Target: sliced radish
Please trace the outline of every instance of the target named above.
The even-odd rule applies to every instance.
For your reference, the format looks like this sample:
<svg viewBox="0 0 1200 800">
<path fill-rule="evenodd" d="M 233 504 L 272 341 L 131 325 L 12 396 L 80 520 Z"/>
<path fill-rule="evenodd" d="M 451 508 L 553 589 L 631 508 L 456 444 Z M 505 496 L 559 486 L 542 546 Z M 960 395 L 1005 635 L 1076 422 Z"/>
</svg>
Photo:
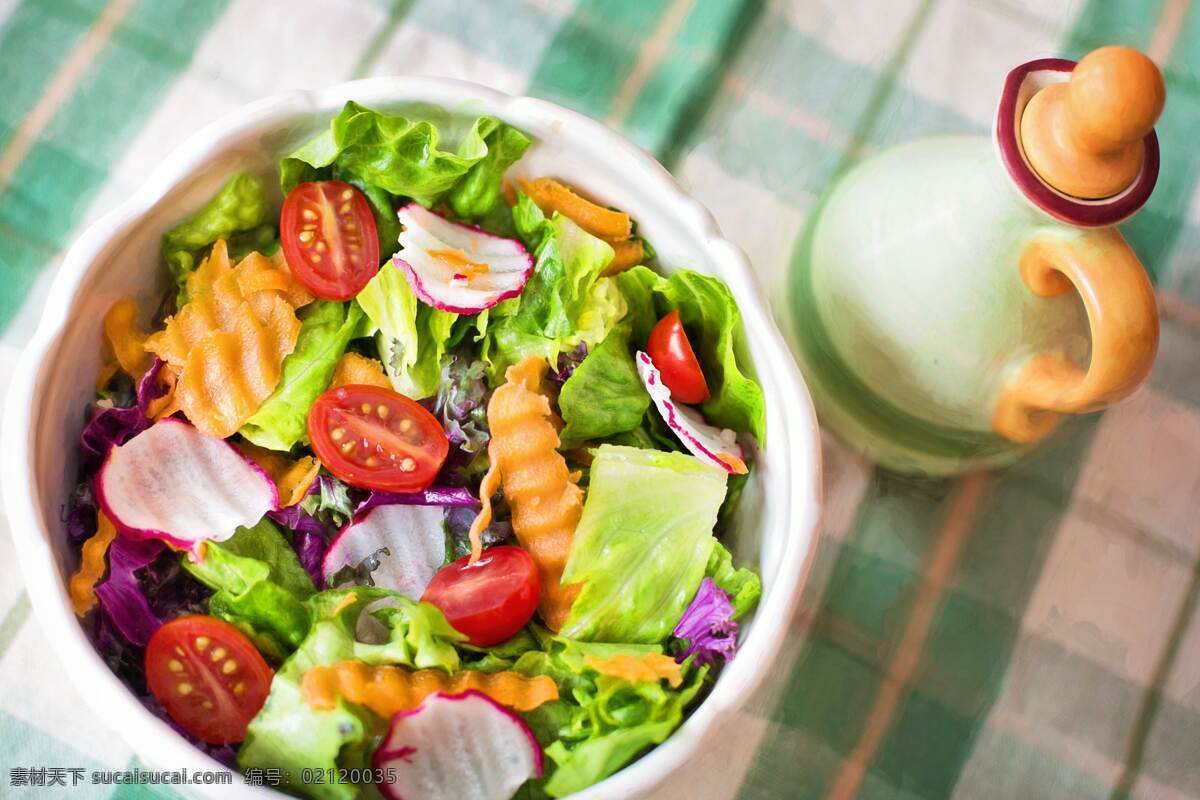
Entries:
<svg viewBox="0 0 1200 800">
<path fill-rule="evenodd" d="M 377 786 L 390 800 L 507 800 L 528 780 L 543 774 L 543 755 L 535 737 L 522 719 L 480 692 L 470 690 L 453 696 L 435 692 L 414 709 L 398 713 L 393 717 L 388 731 L 372 759 L 375 770 L 392 770 L 395 779 Z"/>
<path fill-rule="evenodd" d="M 638 351 L 635 359 L 639 375 L 660 414 L 688 451 L 697 457 L 732 474 L 744 474 L 748 471 L 743 459 L 744 451 L 737 442 L 735 432 L 709 425 L 700 412 L 692 408 L 673 402 L 669 388 L 663 383 L 660 373 L 646 352 Z"/>
<path fill-rule="evenodd" d="M 280 504 L 277 488 L 270 476 L 224 440 L 206 435 L 182 420 L 167 417 L 120 445 L 111 449 L 94 482 L 99 505 L 125 535 L 140 539 L 161 539 L 176 548 L 195 551 L 204 540 L 222 541 L 231 537 L 239 526 L 251 526 Z"/>
<path fill-rule="evenodd" d="M 422 302 L 441 310 L 463 314 L 474 314 L 520 294 L 534 270 L 533 258 L 519 241 L 489 234 L 475 227 L 451 222 L 416 203 L 410 203 L 399 210 L 398 217 L 404 228 L 398 239 L 402 249 L 393 256 L 394 264 L 403 270 L 414 292 Z"/>
<path fill-rule="evenodd" d="M 371 579 L 376 586 L 394 590 L 414 600 L 419 599 L 435 572 L 444 564 L 446 544 L 442 506 L 380 505 L 369 509 L 343 528 L 330 546 L 323 561 L 322 572 L 327 588 L 336 588 L 335 576 L 345 568 L 359 565 L 364 559 L 378 554 L 379 567 L 371 572 Z"/>
</svg>

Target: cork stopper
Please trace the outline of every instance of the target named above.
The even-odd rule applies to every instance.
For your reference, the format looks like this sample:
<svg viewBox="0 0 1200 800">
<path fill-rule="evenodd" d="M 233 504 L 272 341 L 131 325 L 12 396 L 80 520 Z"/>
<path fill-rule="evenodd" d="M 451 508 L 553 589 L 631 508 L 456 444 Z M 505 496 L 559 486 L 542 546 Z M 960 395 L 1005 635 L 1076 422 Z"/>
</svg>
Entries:
<svg viewBox="0 0 1200 800">
<path fill-rule="evenodd" d="M 1078 63 L 1067 81 L 1041 88 L 1028 102 L 1020 119 L 1021 144 L 1027 160 L 1042 180 L 1064 194 L 1087 199 L 1109 198 L 1131 186 L 1142 168 L 1145 138 L 1161 114 L 1165 100 L 1165 85 L 1160 71 L 1148 57 L 1128 47 L 1108 46 L 1093 51 Z"/>
</svg>

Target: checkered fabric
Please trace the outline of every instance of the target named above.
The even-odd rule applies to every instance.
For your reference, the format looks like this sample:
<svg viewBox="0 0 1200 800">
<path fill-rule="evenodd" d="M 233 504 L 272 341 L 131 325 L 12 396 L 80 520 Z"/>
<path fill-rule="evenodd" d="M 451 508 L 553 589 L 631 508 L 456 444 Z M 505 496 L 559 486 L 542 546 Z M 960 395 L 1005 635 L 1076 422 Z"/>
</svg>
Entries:
<svg viewBox="0 0 1200 800">
<path fill-rule="evenodd" d="M 786 650 L 757 698 L 725 727 L 719 740 L 654 798 L 1200 798 L 1200 370 L 1200 150 L 1200 2 L 1185 0 L 490 0 L 0 0 L 0 375 L 6 375 L 38 315 L 62 250 L 81 227 L 127 194 L 177 143 L 201 124 L 267 93 L 373 75 L 419 73 L 458 77 L 563 103 L 612 124 L 658 156 L 716 215 L 724 231 L 747 251 L 768 287 L 782 286 L 793 246 L 818 198 L 847 164 L 894 142 L 939 131 L 987 132 L 1005 72 L 1024 60 L 1057 53 L 1074 58 L 1103 43 L 1126 43 L 1149 52 L 1165 70 L 1169 99 L 1159 130 L 1164 166 L 1156 194 L 1124 231 L 1156 279 L 1162 313 L 1162 348 L 1149 384 L 1115 410 L 1065 426 L 1036 455 L 1008 471 L 944 481 L 912 480 L 875 469 L 832 440 L 826 442 L 828 508 L 816 563 Z M 10 786 L 10 769 L 38 766 L 121 768 L 137 759 L 83 704 L 35 623 L 6 535 L 0 538 L 0 796 L 149 797 L 177 795 L 138 787 L 23 788 Z M 785 329 L 790 310 L 783 301 L 776 310 Z"/>
</svg>

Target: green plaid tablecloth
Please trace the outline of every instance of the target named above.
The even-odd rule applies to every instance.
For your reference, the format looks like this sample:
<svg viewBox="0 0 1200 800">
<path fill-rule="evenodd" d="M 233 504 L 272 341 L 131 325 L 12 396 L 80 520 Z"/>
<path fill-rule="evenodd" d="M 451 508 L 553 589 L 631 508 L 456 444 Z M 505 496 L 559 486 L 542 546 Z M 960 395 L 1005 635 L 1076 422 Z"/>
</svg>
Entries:
<svg viewBox="0 0 1200 800">
<path fill-rule="evenodd" d="M 1164 68 L 1170 97 L 1159 130 L 1164 166 L 1153 201 L 1123 229 L 1158 283 L 1163 331 L 1160 359 L 1148 385 L 1115 410 L 1065 426 L 1037 456 L 1003 473 L 921 482 L 877 471 L 830 439 L 826 446 L 828 509 L 816 564 L 787 648 L 762 691 L 702 756 L 655 798 L 1200 798 L 1200 274 L 1200 149 L 1200 4 L 1183 0 L 484 0 L 289 0 L 0 0 L 0 386 L 33 326 L 62 251 L 82 225 L 128 194 L 180 140 L 211 118 L 278 89 L 324 85 L 360 76 L 411 72 L 459 77 L 560 102 L 611 123 L 660 157 L 717 216 L 725 232 L 747 250 L 768 287 L 780 284 L 793 244 L 816 200 L 845 165 L 888 144 L 930 132 L 987 131 L 1004 74 L 1017 63 L 1046 54 L 1077 57 L 1101 43 L 1125 43 L 1147 50 Z M 134 762 L 132 751 L 86 710 L 33 620 L 7 536 L 0 536 L 0 767 L 0 796 L 158 796 L 145 789 L 35 789 L 10 786 L 12 767 L 118 768 Z"/>
</svg>

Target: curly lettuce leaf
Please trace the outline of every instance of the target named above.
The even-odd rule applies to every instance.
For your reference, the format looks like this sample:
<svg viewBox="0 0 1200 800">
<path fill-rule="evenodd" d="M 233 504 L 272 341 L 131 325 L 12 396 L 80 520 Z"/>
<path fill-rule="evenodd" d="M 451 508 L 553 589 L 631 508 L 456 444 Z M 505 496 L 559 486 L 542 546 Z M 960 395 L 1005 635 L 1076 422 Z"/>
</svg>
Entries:
<svg viewBox="0 0 1200 800">
<path fill-rule="evenodd" d="M 545 235 L 537 251 L 534 273 L 520 296 L 519 308 L 512 319 L 513 327 L 524 332 L 539 334 L 552 339 L 568 337 L 575 332 L 578 319 L 590 295 L 591 288 L 613 256 L 613 250 L 606 242 L 589 234 L 567 217 L 557 214 L 549 221 Z"/>
<path fill-rule="evenodd" d="M 678 622 L 701 581 L 715 542 L 712 533 L 726 489 L 726 473 L 688 455 L 604 444 L 596 450 L 590 473 L 589 491 L 562 579 L 564 584 L 583 584 L 560 634 L 588 641 L 644 643 L 661 643 Z"/>
<path fill-rule="evenodd" d="M 354 513 L 355 501 L 351 498 L 348 485 L 333 475 L 321 473 L 308 492 L 298 505 L 301 511 L 337 529 L 349 522 Z"/>
<path fill-rule="evenodd" d="M 762 585 L 759 576 L 753 571 L 745 567 L 735 568 L 732 562 L 732 554 L 718 541 L 714 547 L 705 570 L 705 576 L 710 577 L 717 586 L 728 594 L 733 607 L 733 619 L 737 620 L 754 609 L 762 595 Z"/>
<path fill-rule="evenodd" d="M 563 385 L 559 398 L 559 409 L 565 425 L 560 434 L 561 445 L 565 448 L 575 447 L 588 440 L 602 438 L 631 431 L 639 427 L 651 401 L 640 379 L 628 345 L 628 330 L 618 327 L 587 355 Z"/>
<path fill-rule="evenodd" d="M 463 639 L 433 606 L 417 603 L 385 589 L 358 587 L 318 593 L 306 603 L 313 622 L 309 633 L 300 646 L 275 673 L 267 701 L 251 723 L 236 760 L 241 768 L 280 769 L 287 778 L 281 788 L 320 800 L 351 800 L 359 795 L 360 787 L 342 783 L 302 783 L 301 770 L 364 767 L 377 737 L 383 733 L 386 723 L 368 712 L 339 700 L 333 710 L 313 711 L 301 697 L 300 684 L 307 669 L 355 658 L 369 664 L 401 664 L 415 668 L 439 668 L 451 672 L 460 666 L 454 644 Z M 375 642 L 360 641 L 363 628 L 374 634 Z M 382 602 L 388 605 L 366 613 L 365 608 Z"/>
<path fill-rule="evenodd" d="M 264 652 L 279 659 L 296 648 L 308 633 L 309 619 L 304 601 L 315 592 L 312 582 L 292 548 L 277 527 L 268 520 L 264 519 L 251 528 L 240 528 L 234 536 L 223 542 L 208 542 L 199 562 L 181 556 L 183 568 L 215 592 L 209 600 L 209 612 L 234 624 L 246 632 Z"/>
<path fill-rule="evenodd" d="M 488 151 L 450 191 L 447 201 L 455 214 L 463 219 L 481 219 L 490 213 L 498 204 L 504 174 L 508 168 L 520 158 L 531 144 L 531 139 L 521 131 L 502 122 L 487 139 Z"/>
<path fill-rule="evenodd" d="M 383 266 L 356 298 L 356 303 L 378 329 L 377 341 L 382 362 L 395 390 L 417 400 L 433 396 L 438 390 L 442 359 L 452 335 L 457 314 L 436 309 L 418 301 L 402 271 L 389 263 Z"/>
<path fill-rule="evenodd" d="M 560 353 L 570 351 L 582 342 L 592 347 L 600 343 L 627 312 L 626 302 L 615 280 L 600 275 L 613 257 L 612 248 L 605 242 L 589 234 L 569 219 L 559 214 L 547 220 L 525 195 L 520 195 L 513 218 L 522 240 L 535 251 L 536 261 L 533 275 L 519 297 L 499 304 L 478 322 L 483 341 L 482 356 L 489 365 L 489 373 L 495 380 L 510 365 L 533 354 L 555 365 Z"/>
<path fill-rule="evenodd" d="M 177 287 L 177 307 L 181 307 L 190 299 L 186 286 L 187 279 L 208 247 L 221 238 L 229 241 L 231 256 L 244 255 L 253 250 L 268 250 L 275 237 L 272 221 L 273 215 L 262 184 L 245 172 L 239 172 L 229 179 L 219 191 L 197 212 L 174 226 L 163 235 L 161 247 L 162 255 Z"/>
<path fill-rule="evenodd" d="M 346 181 L 360 190 L 368 201 L 375 221 L 380 257 L 386 264 L 398 246 L 398 239 L 402 230 L 392 198 L 384 189 L 352 174 L 346 174 L 335 170 L 334 178 Z"/>
<path fill-rule="evenodd" d="M 490 171 L 498 168 L 503 160 L 512 156 L 517 141 L 505 131 L 509 127 L 492 116 L 477 117 L 452 150 L 441 148 L 439 128 L 429 121 L 413 121 L 399 115 L 386 114 L 349 101 L 331 122 L 330 128 L 313 138 L 281 161 L 281 185 L 285 194 L 300 182 L 322 178 L 324 168 L 336 168 L 342 180 L 351 176 L 396 196 L 410 197 L 427 207 L 449 191 L 475 167 L 486 159 L 494 146 L 503 153 L 493 155 L 493 167 L 481 169 L 473 189 L 464 189 L 460 202 L 475 208 L 492 206 L 486 200 L 491 182 Z M 498 180 L 493 190 L 498 197 Z"/>
<path fill-rule="evenodd" d="M 635 345 L 644 344 L 658 318 L 672 310 L 678 310 L 681 320 L 692 336 L 692 340 L 713 396 L 702 407 L 709 422 L 741 432 L 750 432 L 761 444 L 765 442 L 765 402 L 760 386 L 749 374 L 744 331 L 741 324 L 741 314 L 728 287 L 718 279 L 687 270 L 676 271 L 666 278 L 641 265 L 614 276 L 630 309 L 625 319 L 631 326 Z"/>
<path fill-rule="evenodd" d="M 582 642 L 554 636 L 544 643 L 544 649 L 522 653 L 511 669 L 528 676 L 547 675 L 559 686 L 560 698 L 525 714 L 525 718 L 549 757 L 547 778 L 530 793 L 560 797 L 579 791 L 613 774 L 649 746 L 662 742 L 682 722 L 683 714 L 703 685 L 707 671 L 683 664 L 684 684 L 675 690 L 657 681 L 632 682 L 596 673 L 587 663 L 588 656 L 606 660 L 621 654 L 637 657 L 664 652 L 660 646 Z"/>
<path fill-rule="evenodd" d="M 456 353 L 444 358 L 433 412 L 441 422 L 450 442 L 458 447 L 465 453 L 473 455 L 484 452 L 491 437 L 486 412 L 490 394 L 485 379 L 486 366 L 481 362 L 473 359 L 462 353 Z"/>
<path fill-rule="evenodd" d="M 682 723 L 683 713 L 702 688 L 706 669 L 693 670 L 689 680 L 678 690 L 667 689 L 659 684 L 645 683 L 632 684 L 604 676 L 598 678 L 594 697 L 579 698 L 583 708 L 588 711 L 594 733 L 586 739 L 572 746 L 560 738 L 545 748 L 545 752 L 556 765 L 544 788 L 551 797 L 565 797 L 594 784 L 613 774 L 647 748 L 661 743 Z M 619 728 L 602 724 L 605 716 L 622 721 Z"/>
<path fill-rule="evenodd" d="M 276 450 L 288 450 L 306 438 L 307 415 L 312 403 L 328 387 L 337 363 L 353 339 L 364 335 L 364 313 L 356 305 L 317 300 L 302 312 L 302 324 L 295 350 L 283 360 L 281 377 L 276 388 L 239 431 L 246 439 L 260 446 Z"/>
<path fill-rule="evenodd" d="M 517 190 L 517 201 L 511 209 L 512 221 L 518 236 L 530 252 L 536 252 L 548 232 L 548 219 L 538 205 L 524 192 Z"/>
</svg>

